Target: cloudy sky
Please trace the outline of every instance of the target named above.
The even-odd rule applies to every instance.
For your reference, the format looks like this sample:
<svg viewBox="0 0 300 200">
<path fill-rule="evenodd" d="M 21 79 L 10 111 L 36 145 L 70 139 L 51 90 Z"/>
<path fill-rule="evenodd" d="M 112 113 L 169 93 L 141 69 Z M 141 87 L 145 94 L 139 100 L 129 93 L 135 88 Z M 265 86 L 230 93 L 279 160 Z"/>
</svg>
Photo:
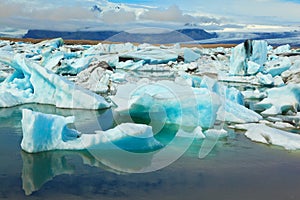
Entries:
<svg viewBox="0 0 300 200">
<path fill-rule="evenodd" d="M 46 0 L 1 0 L 0 13 L 0 28 L 44 29 L 59 30 L 117 30 L 121 29 L 126 30 L 144 27 L 177 28 L 189 23 L 210 30 L 258 29 L 276 29 L 284 26 L 291 27 L 296 29 L 300 27 L 300 0 L 195 0 L 189 0 L 185 1 L 181 0 L 120 0 L 62 0 L 58 1 Z"/>
</svg>

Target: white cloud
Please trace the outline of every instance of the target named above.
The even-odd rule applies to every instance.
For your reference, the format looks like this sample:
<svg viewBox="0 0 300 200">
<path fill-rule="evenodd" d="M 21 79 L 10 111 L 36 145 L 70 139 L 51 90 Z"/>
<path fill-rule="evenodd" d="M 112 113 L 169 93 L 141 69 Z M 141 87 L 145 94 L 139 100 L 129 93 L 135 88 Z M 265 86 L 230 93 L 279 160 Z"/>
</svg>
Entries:
<svg viewBox="0 0 300 200">
<path fill-rule="evenodd" d="M 11 26 L 25 28 L 46 28 L 51 29 L 55 28 L 78 29 L 86 27 L 108 27 L 111 29 L 120 29 L 120 27 L 132 27 L 134 23 L 136 27 L 158 25 L 166 27 L 178 27 L 186 23 L 193 23 L 202 25 L 208 27 L 224 28 L 228 25 L 238 24 L 257 24 L 282 25 L 299 24 L 300 14 L 300 4 L 288 1 L 280 0 L 212 0 L 208 1 L 200 0 L 191 0 L 187 1 L 177 0 L 168 0 L 164 1 L 156 0 L 152 0 L 148 6 L 138 5 L 116 4 L 101 0 L 67 0 L 53 1 L 35 0 L 31 1 L 25 0 L 1 0 L 0 13 L 0 24 L 4 26 Z M 105 7 L 103 13 L 97 15 L 89 10 L 96 3 Z M 116 10 L 115 6 L 120 6 L 120 9 Z M 157 4 L 157 8 L 152 6 Z"/>
<path fill-rule="evenodd" d="M 133 12 L 123 10 L 125 9 L 121 9 L 118 11 L 112 11 L 104 12 L 101 18 L 103 21 L 103 22 L 111 24 L 121 24 L 133 22 L 136 20 L 136 14 Z"/>
<path fill-rule="evenodd" d="M 190 22 L 199 23 L 220 23 L 220 20 L 216 18 L 205 16 L 200 16 L 202 15 L 197 16 L 193 16 L 189 14 L 184 14 L 182 10 L 180 10 L 178 6 L 174 5 L 173 5 L 168 8 L 163 10 L 159 9 L 151 9 L 140 16 L 140 20 L 163 21 L 175 22 L 186 23 Z"/>
</svg>

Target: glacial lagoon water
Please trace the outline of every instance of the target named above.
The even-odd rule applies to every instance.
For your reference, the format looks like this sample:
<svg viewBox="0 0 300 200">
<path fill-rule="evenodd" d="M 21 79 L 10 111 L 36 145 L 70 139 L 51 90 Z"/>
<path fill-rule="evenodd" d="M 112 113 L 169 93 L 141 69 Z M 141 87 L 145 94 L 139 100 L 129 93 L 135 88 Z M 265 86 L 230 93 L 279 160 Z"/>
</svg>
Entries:
<svg viewBox="0 0 300 200">
<path fill-rule="evenodd" d="M 195 139 L 189 149 L 177 160 L 166 167 L 150 173 L 128 173 L 117 170 L 115 166 L 125 163 L 128 168 L 134 169 L 149 164 L 149 159 L 139 163 L 126 163 L 126 159 L 113 150 L 109 150 L 103 154 L 102 158 L 96 157 L 90 151 L 55 151 L 29 154 L 21 150 L 20 143 L 22 138 L 21 117 L 21 109 L 26 108 L 47 113 L 78 116 L 74 127 L 87 133 L 99 128 L 105 130 L 111 128 L 114 124 L 111 110 L 96 111 L 69 110 L 57 109 L 53 106 L 39 105 L 25 105 L 6 109 L 0 109 L 0 199 L 245 199 L 300 199 L 299 187 L 300 181 L 300 151 L 289 152 L 281 148 L 254 143 L 247 139 L 242 132 L 235 132 L 229 129 L 230 136 L 217 142 L 212 151 L 203 159 L 198 158 L 199 150 L 203 144 L 199 139 Z M 169 134 L 157 135 L 158 139 L 166 144 L 174 137 L 173 131 Z M 167 127 L 165 132 L 172 130 L 172 127 Z"/>
</svg>

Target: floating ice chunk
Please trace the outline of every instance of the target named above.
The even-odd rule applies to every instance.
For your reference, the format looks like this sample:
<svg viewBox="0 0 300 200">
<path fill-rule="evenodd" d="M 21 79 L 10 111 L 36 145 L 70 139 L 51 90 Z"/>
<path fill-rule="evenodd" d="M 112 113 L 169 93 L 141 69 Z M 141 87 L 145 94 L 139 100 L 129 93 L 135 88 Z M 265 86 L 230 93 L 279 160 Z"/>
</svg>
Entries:
<svg viewBox="0 0 300 200">
<path fill-rule="evenodd" d="M 197 70 L 198 68 L 198 64 L 196 62 L 192 62 L 188 64 L 187 71 L 193 72 Z"/>
<path fill-rule="evenodd" d="M 95 149 L 102 149 L 107 147 L 111 147 L 111 143 L 115 143 L 114 147 L 133 151 L 144 150 L 150 150 L 161 147 L 161 145 L 158 141 L 154 139 L 151 127 L 146 125 L 128 123 L 122 124 L 112 129 L 105 131 L 96 131 L 96 134 L 82 134 L 75 130 L 67 127 L 67 125 L 74 122 L 74 117 L 65 117 L 56 115 L 46 114 L 31 111 L 23 108 L 22 112 L 23 116 L 22 121 L 23 138 L 21 144 L 22 149 L 27 152 L 31 153 L 54 150 L 72 150 Z M 131 140 L 131 143 L 121 143 L 125 139 Z"/>
<path fill-rule="evenodd" d="M 272 86 L 274 83 L 274 79 L 271 74 L 265 74 L 259 73 L 255 76 L 258 78 L 258 82 L 262 85 L 267 86 Z"/>
<path fill-rule="evenodd" d="M 262 143 L 280 146 L 288 150 L 293 150 L 300 149 L 300 135 L 291 133 L 273 128 L 266 126 L 268 125 L 260 124 L 244 124 L 239 127 L 247 130 L 245 134 L 246 136 L 247 137 L 253 141 Z"/>
<path fill-rule="evenodd" d="M 218 83 L 217 80 L 214 79 L 207 76 L 203 76 L 202 79 L 200 86 L 200 88 L 206 88 L 215 93 L 219 95 L 224 100 L 229 100 L 237 103 L 241 105 L 244 105 L 244 98 L 241 92 L 237 89 L 233 87 L 227 87 L 221 83 Z"/>
<path fill-rule="evenodd" d="M 75 75 L 79 73 L 85 69 L 87 69 L 93 58 L 91 57 L 83 57 L 76 59 L 72 59 L 68 60 L 61 66 L 56 69 L 55 73 L 60 74 L 68 74 Z"/>
<path fill-rule="evenodd" d="M 289 115 L 281 116 L 282 120 L 291 124 L 295 126 L 296 127 L 300 127 L 300 114 L 298 111 L 296 115 Z"/>
<path fill-rule="evenodd" d="M 229 74 L 234 75 L 244 75 L 246 71 L 247 67 L 246 62 L 246 51 L 243 43 L 238 45 L 234 48 L 233 47 L 232 53 L 230 59 L 230 67 Z"/>
<path fill-rule="evenodd" d="M 258 109 L 265 109 L 265 111 L 261 113 L 263 114 L 268 115 L 274 115 L 281 114 L 289 112 L 287 111 L 297 112 L 298 108 L 299 108 L 300 96 L 300 86 L 295 84 L 289 84 L 289 85 L 278 88 L 274 88 L 270 89 L 267 90 L 268 97 L 264 99 L 260 102 L 254 106 Z"/>
<path fill-rule="evenodd" d="M 195 52 L 191 49 L 189 48 L 185 48 L 184 51 L 184 62 L 186 63 L 190 63 L 196 61 L 200 58 L 200 54 L 199 54 Z"/>
<path fill-rule="evenodd" d="M 274 85 L 278 87 L 284 86 L 285 84 L 281 77 L 282 76 L 275 76 L 274 79 Z"/>
<path fill-rule="evenodd" d="M 225 104 L 220 107 L 217 114 L 217 120 L 229 122 L 240 123 L 246 123 L 257 122 L 261 120 L 262 118 L 260 115 L 253 111 L 241 105 L 231 101 L 226 101 Z"/>
<path fill-rule="evenodd" d="M 292 66 L 290 59 L 286 57 L 283 58 L 276 61 L 275 62 L 267 63 L 267 69 L 266 71 L 274 77 L 278 75 L 280 75 L 285 71 L 291 68 L 291 64 Z"/>
<path fill-rule="evenodd" d="M 120 56 L 120 57 L 128 59 L 132 59 L 137 61 L 142 60 L 149 64 L 166 64 L 170 61 L 176 61 L 178 57 L 178 53 L 169 49 L 162 49 L 158 47 L 150 47 L 152 48 L 148 48 L 139 50 L 121 55 Z"/>
<path fill-rule="evenodd" d="M 101 109 L 110 107 L 110 104 L 102 97 L 82 88 L 42 67 L 36 63 L 32 62 L 17 54 L 13 60 L 7 59 L 0 59 L 0 61 L 4 62 L 17 70 L 13 74 L 0 84 L 1 89 L 0 92 L 0 107 L 9 107 L 21 104 L 30 103 L 50 104 L 58 107 L 65 108 L 92 109 Z"/>
<path fill-rule="evenodd" d="M 116 72 L 112 74 L 111 75 L 111 81 L 117 83 L 121 83 L 126 82 L 126 73 Z"/>
<path fill-rule="evenodd" d="M 60 61 L 64 58 L 64 54 L 62 52 L 58 52 L 54 54 L 51 54 L 53 55 L 47 57 L 47 58 L 42 61 L 41 65 L 50 70 L 54 72 L 56 72 L 57 65 L 58 65 Z"/>
<path fill-rule="evenodd" d="M 207 76 L 203 76 L 201 81 L 200 88 L 206 88 L 211 91 L 215 91 L 216 89 L 217 86 L 218 88 L 217 82 L 218 81 L 214 79 Z"/>
<path fill-rule="evenodd" d="M 112 44 L 106 44 L 98 43 L 100 44 L 91 47 L 83 52 L 83 55 L 86 56 L 91 56 L 109 54 L 115 54 L 126 53 L 137 50 L 137 47 L 135 46 L 131 43 Z"/>
<path fill-rule="evenodd" d="M 103 69 L 104 68 L 97 66 L 93 66 L 95 67 L 90 67 L 83 71 L 78 74 L 77 77 L 76 84 L 77 84 L 91 91 L 98 93 L 104 93 L 108 92 L 109 88 L 109 83 L 110 77 L 112 73 L 111 71 Z"/>
<path fill-rule="evenodd" d="M 237 103 L 241 105 L 244 105 L 245 104 L 244 99 L 244 97 L 242 93 L 237 89 L 233 87 L 227 87 L 223 86 L 225 87 L 226 95 L 226 100 L 229 100 L 233 102 Z"/>
<path fill-rule="evenodd" d="M 298 56 L 292 63 L 292 65 L 290 69 L 290 70 L 295 71 L 299 71 L 300 67 L 300 56 Z"/>
<path fill-rule="evenodd" d="M 275 124 L 273 126 L 276 128 L 283 129 L 296 128 L 294 126 L 289 123 L 283 122 L 275 122 Z"/>
<path fill-rule="evenodd" d="M 137 49 L 137 47 L 131 43 L 126 42 L 128 43 L 112 44 L 104 44 L 102 45 L 107 46 L 108 51 L 107 52 L 111 53 L 109 54 L 114 54 L 119 53 L 117 54 L 124 53 L 134 51 L 138 50 Z"/>
<path fill-rule="evenodd" d="M 203 139 L 207 137 L 203 134 L 202 129 L 199 125 L 198 127 L 197 127 L 191 132 L 187 131 L 189 132 L 183 130 L 179 131 L 178 132 L 177 136 L 180 137 L 186 138 L 188 137 L 192 138 Z"/>
<path fill-rule="evenodd" d="M 259 71 L 260 73 L 261 65 L 258 64 L 252 61 L 248 61 L 247 64 L 248 68 L 247 73 L 249 75 L 254 75 L 258 73 Z"/>
<path fill-rule="evenodd" d="M 267 97 L 267 96 L 266 92 L 260 92 L 260 91 L 256 89 L 257 90 L 250 90 L 242 91 L 242 93 L 245 99 L 262 99 Z"/>
<path fill-rule="evenodd" d="M 254 69 L 258 68 L 256 67 L 258 66 L 254 66 L 252 62 L 256 63 L 261 67 L 267 60 L 267 53 L 268 51 L 267 46 L 267 42 L 262 40 L 260 41 L 256 40 L 252 41 L 250 40 L 246 40 L 245 42 L 240 44 L 233 48 L 232 53 L 230 59 L 230 67 L 229 74 L 234 75 L 244 75 L 248 74 L 248 70 L 249 66 L 248 65 L 248 61 L 252 61 L 249 63 L 250 65 L 250 73 L 253 74 Z"/>
<path fill-rule="evenodd" d="M 282 119 L 281 118 L 269 116 L 268 118 L 267 116 L 267 120 L 271 122 L 282 122 Z"/>
<path fill-rule="evenodd" d="M 250 57 L 250 61 L 252 61 L 260 65 L 261 66 L 267 61 L 268 45 L 266 41 L 262 40 L 253 40 L 252 43 L 252 53 Z"/>
<path fill-rule="evenodd" d="M 60 47 L 64 45 L 64 42 L 62 38 L 54 38 L 56 39 L 46 40 L 45 40 L 35 45 L 38 47 L 41 48 L 47 47 L 51 47 L 55 49 Z"/>
<path fill-rule="evenodd" d="M 226 130 L 222 129 L 209 129 L 204 132 L 204 133 L 207 138 L 217 137 L 218 138 L 224 138 L 228 137 L 228 132 Z"/>
<path fill-rule="evenodd" d="M 180 77 L 186 80 L 189 86 L 190 85 L 192 87 L 199 87 L 197 88 L 201 87 L 202 79 L 201 77 L 195 75 L 191 75 L 185 72 L 181 71 L 180 71 L 177 73 L 181 76 Z"/>
<path fill-rule="evenodd" d="M 119 86 L 116 96 L 111 96 L 111 100 L 118 106 L 115 110 L 122 115 L 125 114 L 129 114 L 134 117 L 145 118 L 158 121 L 177 124 L 185 126 L 193 126 L 210 127 L 215 123 L 216 113 L 220 105 L 220 101 L 218 95 L 205 88 L 192 88 L 184 82 L 160 81 L 156 82 L 148 82 L 133 84 L 127 84 Z"/>
<path fill-rule="evenodd" d="M 282 45 L 277 47 L 273 52 L 275 54 L 287 53 L 290 52 L 291 48 L 292 47 L 288 44 L 284 45 Z"/>
<path fill-rule="evenodd" d="M 296 60 L 293 65 L 290 69 L 286 71 L 281 74 L 281 77 L 285 80 L 286 84 L 292 83 L 296 84 L 294 83 L 300 83 L 300 60 Z"/>
<path fill-rule="evenodd" d="M 116 67 L 117 69 L 132 70 L 130 71 L 138 70 L 142 68 L 143 68 L 143 67 L 145 63 L 145 61 L 143 60 L 137 61 L 139 62 L 135 62 L 132 60 L 128 60 L 124 62 L 121 62 L 117 63 Z"/>
<path fill-rule="evenodd" d="M 69 129 L 66 125 L 74 122 L 74 117 L 68 117 L 49 115 L 44 114 L 25 109 L 22 109 L 22 122 L 23 138 L 21 144 L 22 149 L 30 153 L 58 149 L 63 149 L 65 142 L 68 146 L 68 141 L 74 140 L 80 137 L 80 133 L 73 129 Z"/>
</svg>

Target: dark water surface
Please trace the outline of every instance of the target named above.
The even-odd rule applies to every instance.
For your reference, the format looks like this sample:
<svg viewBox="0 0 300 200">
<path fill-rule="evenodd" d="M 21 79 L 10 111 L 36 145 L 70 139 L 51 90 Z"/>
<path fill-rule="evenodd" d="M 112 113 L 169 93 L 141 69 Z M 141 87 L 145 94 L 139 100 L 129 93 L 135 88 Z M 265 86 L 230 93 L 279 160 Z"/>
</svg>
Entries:
<svg viewBox="0 0 300 200">
<path fill-rule="evenodd" d="M 123 159 L 112 151 L 107 153 L 101 160 L 95 159 L 89 151 L 57 151 L 29 154 L 22 151 L 20 145 L 22 137 L 21 120 L 21 109 L 27 107 L 47 113 L 55 113 L 63 115 L 76 115 L 79 123 L 75 124 L 76 128 L 90 132 L 96 128 L 90 120 L 91 116 L 100 122 L 100 127 L 105 130 L 114 125 L 110 120 L 111 114 L 110 110 L 98 112 L 75 111 L 56 109 L 50 106 L 27 105 L 23 106 L 0 110 L 0 199 L 231 199 L 245 200 L 256 199 L 300 199 L 300 151 L 289 152 L 280 148 L 263 145 L 251 142 L 241 133 L 233 133 L 228 139 L 220 140 L 209 155 L 203 159 L 197 158 L 201 142 L 196 140 L 186 153 L 179 159 L 167 167 L 150 173 L 133 174 L 120 172 L 108 166 L 106 161 L 112 158 L 116 160 Z"/>
</svg>

